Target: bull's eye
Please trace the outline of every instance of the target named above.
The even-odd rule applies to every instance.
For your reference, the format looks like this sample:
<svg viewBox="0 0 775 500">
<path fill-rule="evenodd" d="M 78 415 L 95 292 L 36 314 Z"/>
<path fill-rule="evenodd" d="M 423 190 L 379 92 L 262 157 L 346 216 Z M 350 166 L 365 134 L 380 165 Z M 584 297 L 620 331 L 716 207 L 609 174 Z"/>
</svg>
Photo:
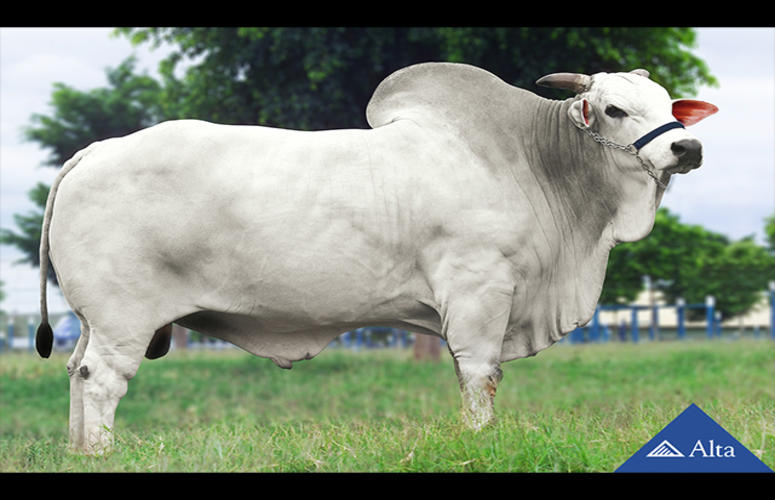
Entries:
<svg viewBox="0 0 775 500">
<path fill-rule="evenodd" d="M 626 112 L 621 109 L 617 107 L 612 105 L 608 105 L 605 110 L 605 113 L 609 116 L 613 118 L 623 118 L 628 116 Z"/>
</svg>

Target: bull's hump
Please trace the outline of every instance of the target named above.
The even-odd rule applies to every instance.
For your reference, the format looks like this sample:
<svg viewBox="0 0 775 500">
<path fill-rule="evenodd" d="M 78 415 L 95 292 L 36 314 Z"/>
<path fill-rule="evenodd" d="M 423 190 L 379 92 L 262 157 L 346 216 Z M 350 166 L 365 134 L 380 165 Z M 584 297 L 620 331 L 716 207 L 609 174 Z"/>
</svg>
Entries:
<svg viewBox="0 0 775 500">
<path fill-rule="evenodd" d="M 443 120 L 466 119 L 482 106 L 496 107 L 499 97 L 513 88 L 488 71 L 464 64 L 450 63 L 424 63 L 407 67 L 392 74 L 382 81 L 375 91 L 366 109 L 367 120 L 371 127 L 375 128 L 403 118 L 409 118 L 415 120 Z"/>
</svg>

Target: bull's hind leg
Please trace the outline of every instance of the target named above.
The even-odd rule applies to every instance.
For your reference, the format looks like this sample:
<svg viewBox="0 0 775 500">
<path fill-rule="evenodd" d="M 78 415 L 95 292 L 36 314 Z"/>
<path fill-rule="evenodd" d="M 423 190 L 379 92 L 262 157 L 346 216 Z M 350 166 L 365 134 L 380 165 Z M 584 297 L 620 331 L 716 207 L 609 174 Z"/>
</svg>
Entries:
<svg viewBox="0 0 775 500">
<path fill-rule="evenodd" d="M 89 338 L 89 329 L 88 324 L 83 318 L 79 316 L 81 323 L 81 333 L 74 350 L 66 366 L 70 382 L 69 437 L 69 441 L 71 449 L 78 450 L 83 448 L 83 386 L 82 379 L 78 374 L 77 370 L 81 363 Z"/>
<path fill-rule="evenodd" d="M 459 381 L 463 406 L 463 420 L 470 428 L 478 430 L 495 420 L 494 399 L 497 386 L 502 377 L 500 366 L 500 354 L 511 307 L 511 290 L 479 288 L 476 294 L 459 297 L 449 303 L 445 314 L 444 323 L 448 347 L 454 359 L 455 368 Z"/>
<path fill-rule="evenodd" d="M 127 322 L 108 328 L 92 321 L 89 325 L 89 337 L 80 361 L 74 355 L 72 367 L 68 364 L 68 369 L 71 373 L 71 446 L 77 451 L 89 454 L 101 454 L 111 450 L 113 443 L 114 416 L 120 399 L 126 394 L 128 382 L 135 374 L 154 334 L 155 327 L 136 327 Z"/>
</svg>

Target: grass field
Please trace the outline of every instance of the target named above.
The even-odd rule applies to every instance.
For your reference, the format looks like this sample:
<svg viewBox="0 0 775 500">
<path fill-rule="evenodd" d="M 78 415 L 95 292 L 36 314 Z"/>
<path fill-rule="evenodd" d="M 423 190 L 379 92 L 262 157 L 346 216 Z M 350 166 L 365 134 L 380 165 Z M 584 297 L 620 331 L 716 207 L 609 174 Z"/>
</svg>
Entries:
<svg viewBox="0 0 775 500">
<path fill-rule="evenodd" d="M 357 353 L 329 349 L 311 361 L 297 363 L 291 371 L 278 369 L 272 362 L 234 350 L 215 352 L 174 352 L 159 360 L 143 362 L 116 414 L 116 449 L 105 457 L 83 457 L 67 452 L 68 382 L 64 367 L 68 355 L 59 354 L 46 361 L 28 354 L 0 355 L 0 472 L 109 471 L 234 472 L 468 472 L 612 472 L 691 403 L 695 403 L 770 467 L 775 469 L 775 343 L 768 340 L 735 342 L 703 341 L 591 345 L 557 345 L 534 357 L 503 364 L 504 377 L 496 397 L 497 424 L 476 434 L 458 424 L 460 398 L 453 366 L 446 352 L 439 363 L 414 363 L 410 351 L 382 350 Z"/>
</svg>

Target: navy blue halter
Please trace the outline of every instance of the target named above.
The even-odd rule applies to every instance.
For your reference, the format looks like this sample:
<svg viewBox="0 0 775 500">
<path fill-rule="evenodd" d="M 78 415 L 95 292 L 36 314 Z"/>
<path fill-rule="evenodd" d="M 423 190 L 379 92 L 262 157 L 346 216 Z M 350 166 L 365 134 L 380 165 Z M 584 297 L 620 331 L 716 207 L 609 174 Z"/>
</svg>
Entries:
<svg viewBox="0 0 775 500">
<path fill-rule="evenodd" d="M 633 155 L 637 158 L 641 166 L 654 181 L 661 187 L 667 189 L 667 184 L 659 178 L 659 175 L 653 171 L 639 154 L 640 149 L 660 135 L 670 130 L 678 128 L 686 128 L 683 124 L 677 121 L 674 121 L 660 126 L 649 132 L 628 146 L 623 146 L 608 140 L 603 137 L 589 128 L 580 129 L 591 136 L 593 140 L 606 147 L 621 150 Z"/>
<path fill-rule="evenodd" d="M 686 128 L 683 124 L 677 121 L 673 121 L 675 122 L 670 122 L 657 128 L 646 134 L 631 144 L 637 152 L 644 146 L 660 135 L 670 130 L 677 128 Z"/>
</svg>

